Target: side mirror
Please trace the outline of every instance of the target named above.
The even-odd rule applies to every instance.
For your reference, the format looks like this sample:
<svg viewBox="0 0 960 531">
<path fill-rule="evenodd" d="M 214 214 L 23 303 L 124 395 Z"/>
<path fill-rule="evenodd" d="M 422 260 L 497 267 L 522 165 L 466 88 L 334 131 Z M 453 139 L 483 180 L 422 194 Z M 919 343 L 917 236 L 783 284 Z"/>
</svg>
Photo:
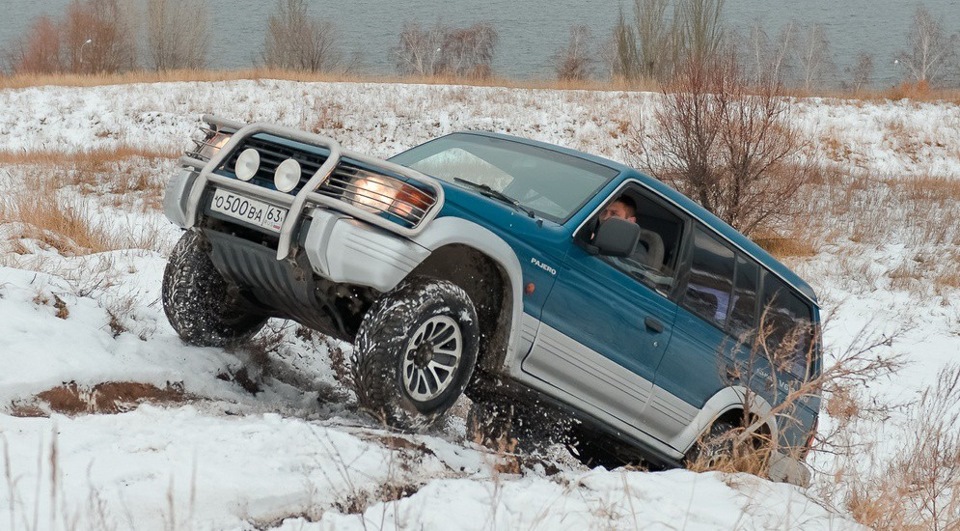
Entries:
<svg viewBox="0 0 960 531">
<path fill-rule="evenodd" d="M 611 217 L 600 224 L 592 243 L 599 254 L 608 256 L 625 257 L 630 255 L 634 252 L 640 236 L 640 227 L 635 223 L 621 218 Z"/>
</svg>

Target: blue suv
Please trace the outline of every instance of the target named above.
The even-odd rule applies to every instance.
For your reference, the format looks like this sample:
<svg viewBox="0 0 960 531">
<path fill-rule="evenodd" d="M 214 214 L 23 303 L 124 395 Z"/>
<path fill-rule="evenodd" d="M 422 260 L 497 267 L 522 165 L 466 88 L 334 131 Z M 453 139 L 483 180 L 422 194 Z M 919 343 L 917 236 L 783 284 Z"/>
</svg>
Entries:
<svg viewBox="0 0 960 531">
<path fill-rule="evenodd" d="M 422 144 L 385 161 L 343 149 L 329 138 L 268 124 L 243 124 L 208 116 L 167 189 L 163 205 L 168 218 L 186 231 L 169 258 L 163 281 L 163 306 L 172 326 L 186 342 L 198 345 L 234 346 L 253 337 L 270 317 L 286 318 L 356 345 L 350 369 L 359 405 L 394 426 L 421 427 L 444 413 L 465 392 L 477 402 L 523 406 L 539 402 L 575 421 L 580 438 L 627 460 L 637 456 L 657 465 L 678 466 L 704 448 L 703 438 L 746 426 L 769 447 L 768 476 L 798 484 L 809 481 L 803 460 L 815 430 L 820 401 L 816 393 L 795 394 L 820 374 L 819 305 L 810 286 L 744 236 L 677 191 L 629 167 L 572 150 L 500 134 L 477 132 L 454 133 Z"/>
</svg>

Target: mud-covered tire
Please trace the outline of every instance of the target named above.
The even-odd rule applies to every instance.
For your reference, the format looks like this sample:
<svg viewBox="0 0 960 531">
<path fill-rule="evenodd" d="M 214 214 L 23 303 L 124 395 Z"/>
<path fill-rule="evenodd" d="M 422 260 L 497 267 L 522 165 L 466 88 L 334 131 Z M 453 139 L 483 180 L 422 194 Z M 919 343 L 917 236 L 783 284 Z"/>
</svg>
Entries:
<svg viewBox="0 0 960 531">
<path fill-rule="evenodd" d="M 192 230 L 185 232 L 172 251 L 164 271 L 162 286 L 162 302 L 164 311 L 172 327 L 186 343 L 197 346 L 225 347 L 238 345 L 254 336 L 266 323 L 266 317 L 251 314 L 241 308 L 230 294 L 228 284 L 212 263 L 207 251 L 207 243 L 199 231 Z"/>
<path fill-rule="evenodd" d="M 684 465 L 688 467 L 695 466 L 699 468 L 711 469 L 721 462 L 730 462 L 734 456 L 734 447 L 732 434 L 739 430 L 737 424 L 724 420 L 718 420 L 712 424 L 711 429 L 699 439 L 687 453 L 684 459 Z"/>
<path fill-rule="evenodd" d="M 352 358 L 352 377 L 359 406 L 389 425 L 403 429 L 417 429 L 427 426 L 451 407 L 469 384 L 476 363 L 480 334 L 475 307 L 465 291 L 451 282 L 424 277 L 415 277 L 406 280 L 376 301 L 368 311 L 359 329 Z"/>
</svg>

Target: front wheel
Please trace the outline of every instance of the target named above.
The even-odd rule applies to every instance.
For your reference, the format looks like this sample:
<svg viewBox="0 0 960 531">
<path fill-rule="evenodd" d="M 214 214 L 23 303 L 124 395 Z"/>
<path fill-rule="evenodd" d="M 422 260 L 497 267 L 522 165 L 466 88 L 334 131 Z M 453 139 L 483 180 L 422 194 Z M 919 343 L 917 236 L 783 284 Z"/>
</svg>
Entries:
<svg viewBox="0 0 960 531">
<path fill-rule="evenodd" d="M 206 249 L 208 244 L 199 231 L 192 230 L 184 233 L 172 252 L 164 271 L 162 287 L 162 302 L 165 313 L 172 327 L 186 343 L 197 346 L 212 346 L 221 347 L 238 345 L 255 335 L 265 324 L 266 318 L 246 312 L 230 292 L 226 281 L 213 265 Z"/>
<path fill-rule="evenodd" d="M 382 297 L 369 309 L 358 331 L 352 363 L 354 385 L 359 405 L 388 424 L 401 428 L 415 428 L 427 425 L 451 407 L 468 385 L 476 363 L 480 334 L 475 307 L 465 291 L 451 282 L 423 277 L 414 277 L 403 282 L 395 289 Z"/>
</svg>

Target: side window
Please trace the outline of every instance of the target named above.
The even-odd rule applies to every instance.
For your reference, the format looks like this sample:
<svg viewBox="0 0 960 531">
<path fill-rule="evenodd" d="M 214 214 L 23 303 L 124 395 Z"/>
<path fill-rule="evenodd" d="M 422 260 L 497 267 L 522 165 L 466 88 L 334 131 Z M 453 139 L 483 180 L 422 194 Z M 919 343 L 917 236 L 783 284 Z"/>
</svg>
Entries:
<svg viewBox="0 0 960 531">
<path fill-rule="evenodd" d="M 636 279 L 655 289 L 665 296 L 671 293 L 675 284 L 676 270 L 680 252 L 684 221 L 673 209 L 655 196 L 635 184 L 616 191 L 592 222 L 587 224 L 578 236 L 583 241 L 589 241 L 597 227 L 612 215 L 632 220 L 641 228 L 638 244 L 634 252 L 629 257 L 599 257 L 604 261 Z"/>
<path fill-rule="evenodd" d="M 812 312 L 810 306 L 787 286 L 784 282 L 769 273 L 764 273 L 761 319 L 766 335 L 765 342 L 767 348 L 780 367 L 798 376 L 803 376 L 807 369 L 814 339 L 814 330 L 812 324 Z"/>
<path fill-rule="evenodd" d="M 688 280 L 682 303 L 686 308 L 723 329 L 732 304 L 732 298 L 735 256 L 732 250 L 698 226 L 695 231 L 694 248 Z"/>
<path fill-rule="evenodd" d="M 738 339 L 743 338 L 745 334 L 753 330 L 756 325 L 756 317 L 757 293 L 759 282 L 759 265 L 751 259 L 738 254 L 737 259 L 733 303 L 733 307 L 728 324 L 729 332 Z"/>
</svg>

